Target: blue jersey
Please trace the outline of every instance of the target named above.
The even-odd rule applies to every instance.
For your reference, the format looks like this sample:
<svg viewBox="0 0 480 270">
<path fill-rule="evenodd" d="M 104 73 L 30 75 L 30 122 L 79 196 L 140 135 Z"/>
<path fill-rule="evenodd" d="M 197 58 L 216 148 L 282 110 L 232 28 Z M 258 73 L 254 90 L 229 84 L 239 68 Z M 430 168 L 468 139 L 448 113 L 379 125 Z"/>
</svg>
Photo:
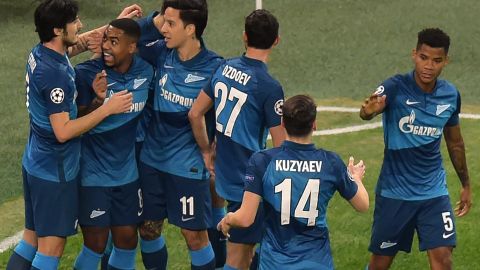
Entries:
<svg viewBox="0 0 480 270">
<path fill-rule="evenodd" d="M 30 133 L 21 164 L 29 174 L 41 179 L 58 182 L 63 181 L 70 181 L 76 178 L 79 170 L 80 146 L 80 140 L 75 138 L 63 143 L 58 142 L 51 126 L 49 115 L 68 111 L 70 119 L 75 119 L 77 115 L 77 108 L 75 102 L 76 91 L 75 82 L 75 73 L 66 55 L 62 55 L 40 44 L 30 52 L 26 69 L 26 105 L 29 111 L 30 123 Z"/>
<path fill-rule="evenodd" d="M 87 61 L 76 66 L 78 95 L 78 105 L 88 106 L 95 96 L 92 84 L 97 74 L 106 69 L 108 85 L 106 103 L 111 95 L 126 89 L 133 94 L 133 103 L 129 112 L 109 116 L 86 134 L 82 139 L 81 178 L 82 186 L 117 186 L 129 183 L 137 179 L 138 175 L 135 156 L 135 146 L 138 121 L 145 106 L 150 88 L 153 81 L 153 67 L 139 57 L 135 57 L 127 73 L 121 74 L 106 66 L 101 58 Z"/>
<path fill-rule="evenodd" d="M 284 95 L 281 85 L 268 72 L 266 63 L 244 56 L 225 61 L 216 71 L 204 90 L 214 102 L 216 118 L 216 136 L 217 140 L 215 169 L 216 175 L 216 189 L 220 196 L 231 201 L 241 201 L 243 196 L 244 178 L 246 166 L 251 155 L 255 152 L 265 148 L 269 128 L 281 125 L 281 107 L 283 103 Z"/>
<path fill-rule="evenodd" d="M 299 144 L 285 140 L 281 147 L 270 149 L 255 153 L 249 161 L 245 177 L 245 190 L 257 194 L 263 198 L 265 213 L 265 231 L 261 246 L 260 265 L 268 269 L 323 269 L 322 264 L 324 256 L 319 256 L 324 250 L 330 258 L 329 249 L 322 244 L 328 237 L 326 217 L 327 204 L 337 190 L 345 200 L 351 200 L 359 188 L 348 172 L 346 166 L 337 154 L 317 148 L 312 144 Z"/>
<path fill-rule="evenodd" d="M 385 109 L 383 113 L 384 140 L 385 144 L 384 160 L 377 186 L 377 194 L 393 199 L 410 200 L 424 200 L 448 194 L 445 173 L 442 163 L 440 148 L 442 134 L 444 126 L 453 126 L 459 124 L 460 100 L 460 94 L 452 84 L 444 80 L 437 80 L 433 93 L 426 93 L 419 88 L 415 81 L 413 72 L 403 75 L 397 75 L 386 80 L 377 90 L 378 94 L 387 96 Z"/>
<path fill-rule="evenodd" d="M 167 48 L 163 38 L 153 24 L 154 13 L 148 17 L 138 21 L 142 31 L 142 37 L 139 43 L 139 52 L 142 57 L 156 67 L 157 75 L 153 100 L 153 109 L 149 126 L 140 156 L 142 162 L 161 171 L 171 174 L 192 179 L 208 179 L 209 176 L 199 149 L 192 132 L 188 117 L 188 113 L 194 101 L 205 83 L 222 60 L 220 56 L 208 50 L 202 45 L 201 51 L 192 59 L 185 61 L 180 60 L 176 50 Z"/>
</svg>

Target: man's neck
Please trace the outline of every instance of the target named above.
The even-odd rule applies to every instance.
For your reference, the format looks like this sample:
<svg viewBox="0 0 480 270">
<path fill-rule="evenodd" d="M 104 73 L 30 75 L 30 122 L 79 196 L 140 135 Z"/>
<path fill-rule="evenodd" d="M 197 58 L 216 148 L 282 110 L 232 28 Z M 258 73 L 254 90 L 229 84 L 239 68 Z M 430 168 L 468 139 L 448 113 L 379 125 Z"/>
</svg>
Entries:
<svg viewBox="0 0 480 270">
<path fill-rule="evenodd" d="M 301 144 L 312 144 L 312 134 L 310 134 L 306 136 L 302 137 L 290 136 L 287 133 L 286 137 L 286 140 L 296 143 Z"/>
<path fill-rule="evenodd" d="M 260 49 L 249 47 L 248 46 L 245 55 L 246 57 L 254 59 L 267 63 L 269 55 L 270 55 L 271 49 Z"/>
<path fill-rule="evenodd" d="M 133 62 L 133 55 L 131 58 L 125 61 L 125 62 L 118 66 L 111 68 L 115 71 L 121 74 L 125 74 L 129 69 Z"/>
<path fill-rule="evenodd" d="M 201 44 L 199 40 L 197 39 L 192 39 L 184 44 L 182 47 L 177 48 L 177 52 L 179 57 L 181 61 L 187 61 L 195 57 L 201 50 Z"/>
<path fill-rule="evenodd" d="M 48 48 L 55 51 L 60 54 L 63 55 L 66 53 L 67 49 L 67 48 L 63 43 L 62 41 L 57 38 L 55 38 L 48 42 L 44 42 L 43 45 Z"/>
</svg>

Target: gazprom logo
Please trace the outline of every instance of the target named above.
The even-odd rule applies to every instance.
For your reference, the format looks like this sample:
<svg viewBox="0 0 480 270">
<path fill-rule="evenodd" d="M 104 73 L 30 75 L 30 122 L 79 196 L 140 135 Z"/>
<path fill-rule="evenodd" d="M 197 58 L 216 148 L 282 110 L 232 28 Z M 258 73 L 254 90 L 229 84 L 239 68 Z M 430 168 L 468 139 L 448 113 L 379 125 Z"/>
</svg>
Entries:
<svg viewBox="0 0 480 270">
<path fill-rule="evenodd" d="M 404 133 L 409 134 L 407 133 L 411 133 L 414 135 L 424 136 L 437 137 L 441 135 L 443 129 L 439 129 L 435 127 L 433 127 L 414 125 L 414 124 L 416 116 L 414 110 L 412 110 L 409 116 L 402 117 L 399 121 L 399 129 Z"/>
</svg>

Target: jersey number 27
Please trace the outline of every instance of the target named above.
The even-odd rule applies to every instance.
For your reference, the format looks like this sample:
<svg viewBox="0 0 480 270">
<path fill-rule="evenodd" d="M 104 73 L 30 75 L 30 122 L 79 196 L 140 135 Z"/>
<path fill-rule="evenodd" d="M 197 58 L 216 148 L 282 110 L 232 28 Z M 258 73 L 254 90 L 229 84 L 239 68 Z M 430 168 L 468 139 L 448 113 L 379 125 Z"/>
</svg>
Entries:
<svg viewBox="0 0 480 270">
<path fill-rule="evenodd" d="M 220 102 L 216 110 L 216 128 L 219 132 L 224 134 L 226 136 L 231 137 L 234 126 L 242 107 L 245 103 L 247 99 L 248 95 L 233 87 L 229 89 L 225 83 L 221 82 L 216 82 L 214 90 L 215 99 L 220 98 Z M 219 122 L 219 117 L 223 110 L 224 110 L 227 103 L 227 98 L 229 102 L 234 102 L 234 99 L 238 99 L 237 100 L 232 110 L 225 127 L 223 126 L 225 125 Z"/>
</svg>

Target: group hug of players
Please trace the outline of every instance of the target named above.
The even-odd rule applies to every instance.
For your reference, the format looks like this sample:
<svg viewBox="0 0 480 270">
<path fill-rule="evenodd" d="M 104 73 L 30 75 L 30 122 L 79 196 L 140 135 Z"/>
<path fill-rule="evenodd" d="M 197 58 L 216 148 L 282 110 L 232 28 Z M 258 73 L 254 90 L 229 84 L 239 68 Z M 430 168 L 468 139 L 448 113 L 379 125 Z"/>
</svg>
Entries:
<svg viewBox="0 0 480 270">
<path fill-rule="evenodd" d="M 294 96 L 285 101 L 281 85 L 268 72 L 266 64 L 271 51 L 279 42 L 279 24 L 274 16 L 266 10 L 255 10 L 246 17 L 243 39 L 246 50 L 242 56 L 226 60 L 206 48 L 202 36 L 209 15 L 205 0 L 164 0 L 160 10 L 142 18 L 142 10 L 137 4 L 127 7 L 107 26 L 79 35 L 82 25 L 78 16 L 78 4 L 71 0 L 45 0 L 35 10 L 35 26 L 41 42 L 28 55 L 26 78 L 26 102 L 30 119 L 30 132 L 22 163 L 26 221 L 24 234 L 9 260 L 7 269 L 57 269 L 68 236 L 75 234 L 80 224 L 84 242 L 72 268 L 80 269 L 134 269 L 136 249 L 139 241 L 144 267 L 148 269 L 167 269 L 168 252 L 162 232 L 164 220 L 179 227 L 188 247 L 192 269 L 333 269 L 326 218 L 327 204 L 337 190 L 357 210 L 363 212 L 369 209 L 369 196 L 362 182 L 365 171 L 363 160 L 355 164 L 351 156 L 347 166 L 336 153 L 314 147 L 312 140 L 317 110 L 313 99 L 305 95 Z M 471 206 L 471 194 L 464 147 L 459 125 L 460 94 L 451 83 L 437 78 L 448 61 L 449 38 L 441 29 L 429 28 L 419 32 L 417 46 L 411 55 L 416 68 L 410 73 L 389 78 L 366 100 L 360 111 L 361 118 L 368 120 L 382 112 L 385 137 L 385 156 L 376 191 L 376 203 L 370 248 L 372 255 L 366 269 L 388 269 L 399 250 L 410 252 L 414 231 L 418 232 L 421 250 L 427 250 L 432 269 L 452 269 L 451 254 L 456 242 L 453 210 L 450 204 L 439 147 L 443 132 L 453 164 L 462 184 L 457 215 L 464 216 Z M 87 50 L 95 52 L 92 59 L 72 67 L 68 58 Z M 275 148 L 264 151 L 268 132 Z"/>
</svg>

